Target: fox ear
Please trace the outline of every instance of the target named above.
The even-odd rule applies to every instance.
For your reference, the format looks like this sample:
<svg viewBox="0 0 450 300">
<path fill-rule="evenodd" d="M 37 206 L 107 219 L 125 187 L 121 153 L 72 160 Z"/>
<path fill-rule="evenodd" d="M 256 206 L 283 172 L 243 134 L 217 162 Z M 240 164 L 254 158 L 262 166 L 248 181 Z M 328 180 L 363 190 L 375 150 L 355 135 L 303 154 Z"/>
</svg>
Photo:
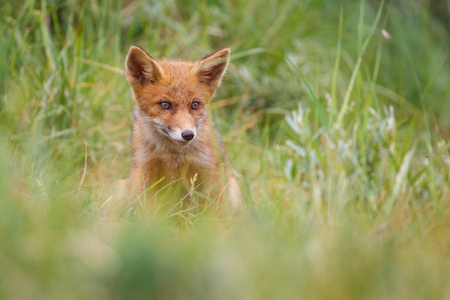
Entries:
<svg viewBox="0 0 450 300">
<path fill-rule="evenodd" d="M 164 75 L 162 68 L 159 65 L 152 57 L 141 48 L 136 46 L 131 46 L 126 59 L 126 73 L 127 79 L 131 87 L 145 86 L 150 83 L 154 83 L 162 79 Z"/>
<path fill-rule="evenodd" d="M 192 71 L 198 78 L 200 82 L 205 84 L 212 90 L 212 94 L 219 87 L 223 76 L 227 67 L 230 53 L 230 49 L 225 48 L 206 56 L 200 60 L 195 63 Z"/>
</svg>

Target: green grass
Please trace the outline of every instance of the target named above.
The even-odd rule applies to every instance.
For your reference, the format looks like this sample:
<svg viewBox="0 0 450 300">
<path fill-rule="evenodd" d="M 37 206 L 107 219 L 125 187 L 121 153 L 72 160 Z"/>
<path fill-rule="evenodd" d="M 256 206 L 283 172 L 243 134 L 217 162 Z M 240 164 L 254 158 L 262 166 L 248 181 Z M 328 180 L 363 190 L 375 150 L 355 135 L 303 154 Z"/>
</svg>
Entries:
<svg viewBox="0 0 450 300">
<path fill-rule="evenodd" d="M 450 75 L 448 30 L 428 12 L 429 1 L 227 1 L 3 1 L 0 22 L 0 299 L 310 299 L 450 299 L 450 156 L 449 151 Z M 129 134 L 133 101 L 124 74 L 124 59 L 130 44 L 143 46 L 153 57 L 196 59 L 224 46 L 232 49 L 231 63 L 221 87 L 211 105 L 244 194 L 245 211 L 231 217 L 211 209 L 170 207 L 180 199 L 159 203 L 137 201 L 121 202 L 112 197 L 115 180 L 126 178 L 130 169 Z"/>
</svg>

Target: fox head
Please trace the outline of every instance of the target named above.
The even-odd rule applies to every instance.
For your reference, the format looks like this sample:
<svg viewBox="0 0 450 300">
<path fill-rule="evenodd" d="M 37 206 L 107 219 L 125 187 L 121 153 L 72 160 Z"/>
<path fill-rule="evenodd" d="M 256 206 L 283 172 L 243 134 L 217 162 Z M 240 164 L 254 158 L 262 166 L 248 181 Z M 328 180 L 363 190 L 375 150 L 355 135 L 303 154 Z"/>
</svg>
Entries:
<svg viewBox="0 0 450 300">
<path fill-rule="evenodd" d="M 228 63 L 230 53 L 230 49 L 222 49 L 207 56 L 194 63 L 187 62 L 166 60 L 156 61 L 140 47 L 132 46 L 129 51 L 126 60 L 126 74 L 128 82 L 131 86 L 136 103 L 140 112 L 147 119 L 146 126 L 153 126 L 161 134 L 178 143 L 186 144 L 195 139 L 199 127 L 206 114 L 205 107 L 220 84 Z"/>
</svg>

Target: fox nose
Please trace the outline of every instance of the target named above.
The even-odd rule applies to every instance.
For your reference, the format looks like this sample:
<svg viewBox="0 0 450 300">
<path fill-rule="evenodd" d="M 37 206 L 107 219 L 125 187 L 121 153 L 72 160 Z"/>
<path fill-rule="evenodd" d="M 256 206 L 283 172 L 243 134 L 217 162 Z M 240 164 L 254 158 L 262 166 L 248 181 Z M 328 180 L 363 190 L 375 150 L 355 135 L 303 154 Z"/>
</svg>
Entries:
<svg viewBox="0 0 450 300">
<path fill-rule="evenodd" d="M 188 141 L 192 140 L 195 136 L 195 133 L 194 132 L 190 130 L 186 130 L 181 133 L 182 138 L 187 141 Z"/>
</svg>

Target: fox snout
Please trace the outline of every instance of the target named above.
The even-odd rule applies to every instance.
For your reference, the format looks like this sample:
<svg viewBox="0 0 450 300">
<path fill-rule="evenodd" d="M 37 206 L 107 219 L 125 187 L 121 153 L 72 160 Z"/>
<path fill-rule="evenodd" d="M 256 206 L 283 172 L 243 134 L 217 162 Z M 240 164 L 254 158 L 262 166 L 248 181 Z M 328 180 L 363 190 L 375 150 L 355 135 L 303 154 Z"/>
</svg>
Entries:
<svg viewBox="0 0 450 300">
<path fill-rule="evenodd" d="M 170 138 L 174 141 L 181 143 L 185 143 L 186 144 L 190 142 L 195 138 L 196 134 L 195 129 L 193 130 L 188 129 L 184 130 L 176 128 L 169 128 L 168 133 L 169 138 Z"/>
<path fill-rule="evenodd" d="M 156 127 L 161 134 L 165 135 L 172 140 L 176 142 L 186 144 L 192 141 L 196 136 L 196 129 L 195 127 L 191 128 L 190 127 L 184 128 L 180 128 L 180 126 L 171 126 L 167 124 L 162 120 L 158 118 L 154 118 L 150 124 L 156 125 Z"/>
</svg>

